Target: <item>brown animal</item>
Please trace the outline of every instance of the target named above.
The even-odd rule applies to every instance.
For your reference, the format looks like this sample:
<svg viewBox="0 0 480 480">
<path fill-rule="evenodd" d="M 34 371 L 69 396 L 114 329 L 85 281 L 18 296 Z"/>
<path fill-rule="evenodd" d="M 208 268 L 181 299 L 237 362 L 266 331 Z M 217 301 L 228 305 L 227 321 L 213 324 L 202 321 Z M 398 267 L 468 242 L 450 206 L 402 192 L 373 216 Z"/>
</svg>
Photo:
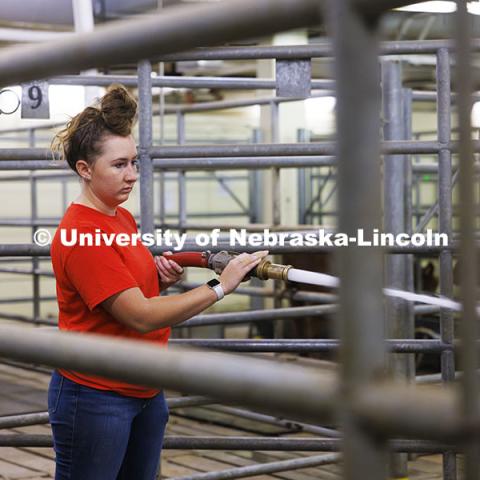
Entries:
<svg viewBox="0 0 480 480">
<path fill-rule="evenodd" d="M 322 315 L 324 316 L 308 317 L 293 319 L 285 322 L 285 338 L 303 338 L 307 339 L 324 338 L 330 338 L 334 337 L 334 333 L 333 315 Z M 288 253 L 282 255 L 282 264 L 291 265 L 295 268 L 334 275 L 336 275 L 334 268 L 334 256 L 330 253 Z M 336 293 L 330 289 L 312 285 L 302 284 L 286 283 L 285 285 L 287 298 L 296 291 L 301 291 L 331 293 Z M 299 306 L 310 305 L 313 303 L 295 300 L 290 300 L 290 306 L 294 307 Z M 325 355 L 316 354 L 312 354 L 308 356 L 320 357 L 325 358 Z"/>
</svg>

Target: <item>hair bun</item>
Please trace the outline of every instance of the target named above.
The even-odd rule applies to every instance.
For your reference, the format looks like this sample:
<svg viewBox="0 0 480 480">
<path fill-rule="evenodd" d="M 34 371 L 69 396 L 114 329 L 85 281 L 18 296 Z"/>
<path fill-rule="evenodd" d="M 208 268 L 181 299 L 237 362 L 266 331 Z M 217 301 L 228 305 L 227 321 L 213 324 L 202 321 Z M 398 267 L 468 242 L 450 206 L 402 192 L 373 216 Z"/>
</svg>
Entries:
<svg viewBox="0 0 480 480">
<path fill-rule="evenodd" d="M 116 84 L 109 87 L 106 94 L 102 98 L 100 104 L 100 111 L 103 119 L 108 129 L 113 133 L 122 136 L 130 135 L 137 111 L 137 102 L 124 86 Z"/>
</svg>

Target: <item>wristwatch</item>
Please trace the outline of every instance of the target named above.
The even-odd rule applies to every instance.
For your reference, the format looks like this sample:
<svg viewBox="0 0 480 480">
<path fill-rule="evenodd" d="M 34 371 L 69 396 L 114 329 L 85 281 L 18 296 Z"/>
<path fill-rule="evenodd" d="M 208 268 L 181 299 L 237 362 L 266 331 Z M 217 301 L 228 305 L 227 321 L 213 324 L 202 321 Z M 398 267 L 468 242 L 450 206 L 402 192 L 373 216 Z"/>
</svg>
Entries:
<svg viewBox="0 0 480 480">
<path fill-rule="evenodd" d="M 225 293 L 219 280 L 215 279 L 212 279 L 206 283 L 207 286 L 214 291 L 217 297 L 217 301 L 221 300 L 225 295 Z"/>
</svg>

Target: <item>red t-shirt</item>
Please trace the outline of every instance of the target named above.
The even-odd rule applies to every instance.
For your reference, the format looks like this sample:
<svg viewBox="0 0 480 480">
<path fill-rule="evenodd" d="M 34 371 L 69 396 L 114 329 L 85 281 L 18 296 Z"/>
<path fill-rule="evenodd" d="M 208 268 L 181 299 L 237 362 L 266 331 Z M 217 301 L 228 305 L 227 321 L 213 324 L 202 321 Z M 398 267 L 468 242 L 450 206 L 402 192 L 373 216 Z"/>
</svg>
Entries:
<svg viewBox="0 0 480 480">
<path fill-rule="evenodd" d="M 115 294 L 130 288 L 139 287 L 146 298 L 158 296 L 160 291 L 158 277 L 153 257 L 145 246 L 138 240 L 137 245 L 119 246 L 115 242 L 110 246 L 104 241 L 98 246 L 78 246 L 79 234 L 84 233 L 97 234 L 101 233 L 112 234 L 125 233 L 130 235 L 137 233 L 136 223 L 133 217 L 125 208 L 117 207 L 115 216 L 110 216 L 92 208 L 78 204 L 71 204 L 60 223 L 51 245 L 51 257 L 56 280 L 56 286 L 59 311 L 59 329 L 64 330 L 93 333 L 139 340 L 153 341 L 165 346 L 169 338 L 170 328 L 159 329 L 147 334 L 142 334 L 121 323 L 100 306 L 101 302 Z M 124 395 L 143 398 L 155 396 L 158 390 L 67 370 L 59 370 L 61 374 L 73 381 L 97 389 L 114 391 Z M 65 230 L 64 239 L 67 243 L 74 239 L 72 229 L 77 230 L 77 245 L 71 246 L 63 245 L 60 231 Z"/>
</svg>

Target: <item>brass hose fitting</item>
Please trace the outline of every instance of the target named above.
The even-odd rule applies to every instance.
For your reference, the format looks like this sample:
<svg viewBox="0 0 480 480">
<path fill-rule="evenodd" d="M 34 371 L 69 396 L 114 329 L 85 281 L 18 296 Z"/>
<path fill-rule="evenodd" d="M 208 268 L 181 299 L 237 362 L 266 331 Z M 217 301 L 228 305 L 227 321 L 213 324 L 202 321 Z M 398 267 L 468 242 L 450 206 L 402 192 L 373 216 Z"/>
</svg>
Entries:
<svg viewBox="0 0 480 480">
<path fill-rule="evenodd" d="M 255 269 L 254 275 L 258 278 L 264 280 L 272 279 L 279 280 L 288 281 L 288 272 L 292 267 L 291 265 L 287 265 L 275 264 L 267 260 L 263 259 L 260 263 Z"/>
<path fill-rule="evenodd" d="M 289 269 L 293 267 L 290 265 L 286 265 L 274 264 L 268 260 L 263 259 L 255 269 L 247 274 L 243 281 L 248 281 L 252 275 L 263 280 L 274 279 L 286 281 L 288 280 L 287 275 Z M 239 253 L 228 251 L 221 251 L 214 254 L 207 252 L 208 256 L 208 268 L 214 270 L 217 274 L 221 274 L 229 261 L 236 257 Z"/>
</svg>

